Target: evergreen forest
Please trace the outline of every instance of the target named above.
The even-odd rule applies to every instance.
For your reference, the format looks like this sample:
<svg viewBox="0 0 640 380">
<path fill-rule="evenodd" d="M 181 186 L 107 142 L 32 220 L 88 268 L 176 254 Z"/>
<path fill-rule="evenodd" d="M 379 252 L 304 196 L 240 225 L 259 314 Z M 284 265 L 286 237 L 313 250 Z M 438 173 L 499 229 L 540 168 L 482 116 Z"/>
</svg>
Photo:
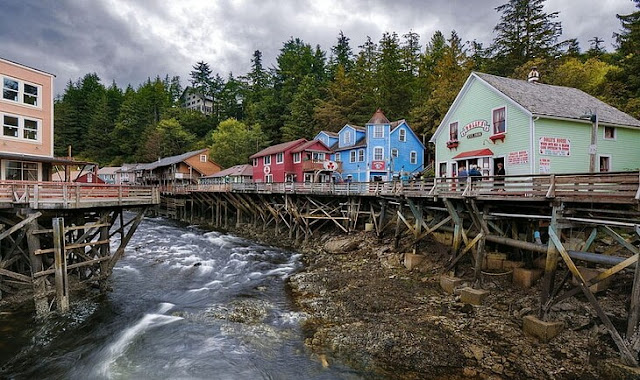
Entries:
<svg viewBox="0 0 640 380">
<path fill-rule="evenodd" d="M 619 30 L 602 32 L 614 34 L 615 51 L 606 51 L 603 36 L 592 36 L 588 46 L 579 46 L 577 39 L 563 39 L 560 13 L 544 11 L 545 0 L 510 0 L 497 8 L 500 19 L 493 32 L 494 40 L 487 46 L 474 40 L 466 40 L 455 31 L 436 31 L 432 36 L 420 36 L 411 30 L 401 35 L 393 31 L 385 32 L 377 42 L 368 36 L 362 46 L 352 47 L 349 37 L 338 31 L 334 46 L 327 50 L 294 37 L 284 42 L 272 67 L 266 68 L 260 50 L 253 51 L 250 72 L 240 76 L 229 73 L 216 73 L 208 62 L 194 62 L 189 79 L 172 76 L 149 78 L 137 87 L 119 87 L 116 83 L 106 84 L 93 72 L 66 84 L 64 92 L 55 99 L 55 156 L 67 156 L 67 147 L 71 145 L 74 157 L 97 162 L 102 166 L 136 162 L 146 162 L 200 148 L 210 147 L 212 159 L 225 167 L 248 162 L 248 156 L 269 145 L 299 138 L 312 139 L 320 129 L 337 132 L 347 123 L 363 125 L 379 107 L 390 120 L 406 119 L 415 132 L 428 142 L 471 71 L 477 71 L 524 80 L 532 66 L 536 66 L 544 83 L 578 88 L 640 119 L 640 0 L 634 0 L 637 10 L 630 14 L 616 16 L 621 24 Z M 186 87 L 213 100 L 213 111 L 208 115 L 180 107 Z"/>
</svg>

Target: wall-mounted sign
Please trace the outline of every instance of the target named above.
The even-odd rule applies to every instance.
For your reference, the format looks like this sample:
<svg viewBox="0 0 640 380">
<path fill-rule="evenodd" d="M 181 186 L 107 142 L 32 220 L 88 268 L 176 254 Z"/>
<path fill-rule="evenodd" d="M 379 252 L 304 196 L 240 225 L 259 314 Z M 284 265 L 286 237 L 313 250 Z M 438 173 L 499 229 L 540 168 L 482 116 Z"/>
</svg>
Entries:
<svg viewBox="0 0 640 380">
<path fill-rule="evenodd" d="M 325 170 L 334 171 L 337 169 L 338 165 L 333 161 L 324 161 L 323 163 L 323 167 Z"/>
<path fill-rule="evenodd" d="M 539 142 L 539 152 L 541 155 L 556 156 L 570 156 L 570 140 L 566 138 L 548 137 L 540 137 Z"/>
<path fill-rule="evenodd" d="M 539 173 L 542 174 L 549 174 L 551 171 L 551 160 L 548 158 L 540 158 L 539 161 Z"/>
<path fill-rule="evenodd" d="M 491 129 L 490 128 L 488 121 L 484 120 L 475 120 L 465 125 L 462 129 L 460 134 L 462 138 L 463 137 L 471 130 L 478 128 L 481 128 L 483 131 L 487 132 Z"/>
<path fill-rule="evenodd" d="M 508 152 L 507 161 L 508 165 L 513 165 L 528 164 L 528 152 L 527 150 L 524 150 L 520 151 Z"/>
<path fill-rule="evenodd" d="M 271 173 L 271 171 L 270 166 L 264 166 L 263 169 L 264 174 L 268 174 L 267 175 Z"/>
<path fill-rule="evenodd" d="M 373 170 L 379 171 L 381 170 L 385 170 L 385 161 L 372 161 L 371 168 Z"/>
<path fill-rule="evenodd" d="M 469 139 L 479 137 L 482 135 L 482 132 L 473 132 L 475 133 L 468 134 L 466 137 Z"/>
</svg>

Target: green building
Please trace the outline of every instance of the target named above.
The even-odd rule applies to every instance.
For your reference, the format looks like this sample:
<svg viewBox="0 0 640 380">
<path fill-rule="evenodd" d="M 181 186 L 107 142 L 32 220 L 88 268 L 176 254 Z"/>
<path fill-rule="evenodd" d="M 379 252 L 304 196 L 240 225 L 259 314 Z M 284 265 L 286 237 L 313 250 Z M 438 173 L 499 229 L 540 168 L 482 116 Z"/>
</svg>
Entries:
<svg viewBox="0 0 640 380">
<path fill-rule="evenodd" d="M 475 72 L 470 75 L 430 141 L 435 144 L 435 165 L 437 176 L 455 177 L 459 167 L 477 165 L 484 176 L 496 173 L 498 163 L 503 163 L 507 175 L 558 173 L 571 173 L 638 170 L 640 166 L 640 121 L 578 89 L 539 83 L 536 69 L 529 74 L 529 80 L 518 80 Z"/>
</svg>

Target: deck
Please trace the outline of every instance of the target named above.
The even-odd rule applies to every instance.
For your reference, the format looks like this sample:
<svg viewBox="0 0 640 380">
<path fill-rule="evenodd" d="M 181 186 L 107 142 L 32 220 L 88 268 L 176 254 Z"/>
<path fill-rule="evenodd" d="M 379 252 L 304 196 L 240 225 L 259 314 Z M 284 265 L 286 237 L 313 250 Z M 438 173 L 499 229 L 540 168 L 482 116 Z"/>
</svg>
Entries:
<svg viewBox="0 0 640 380">
<path fill-rule="evenodd" d="M 396 196 L 418 198 L 452 198 L 456 199 L 473 198 L 481 200 L 540 201 L 556 199 L 566 202 L 584 202 L 634 204 L 640 202 L 640 172 L 617 172 L 612 173 L 545 175 L 527 175 L 496 177 L 482 177 L 476 181 L 469 179 L 461 182 L 454 178 L 431 178 L 420 181 L 401 182 L 321 183 L 237 183 L 213 185 L 202 185 L 174 188 L 167 192 L 177 194 L 195 192 L 226 192 L 276 194 L 304 194 L 362 196 Z"/>
<path fill-rule="evenodd" d="M 145 186 L 133 186 L 83 183 L 53 182 L 0 181 L 0 208 L 29 207 L 34 210 L 43 209 L 83 209 L 99 207 L 124 207 L 160 204 L 160 194 L 157 188 Z"/>
</svg>

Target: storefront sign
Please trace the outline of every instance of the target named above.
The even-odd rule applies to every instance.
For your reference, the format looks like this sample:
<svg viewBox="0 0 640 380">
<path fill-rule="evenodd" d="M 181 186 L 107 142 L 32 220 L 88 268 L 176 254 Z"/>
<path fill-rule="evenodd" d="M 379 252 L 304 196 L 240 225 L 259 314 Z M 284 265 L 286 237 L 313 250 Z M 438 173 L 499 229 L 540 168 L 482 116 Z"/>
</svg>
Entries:
<svg viewBox="0 0 640 380">
<path fill-rule="evenodd" d="M 467 137 L 469 139 L 479 137 L 482 135 L 482 132 L 473 132 L 475 133 L 468 134 Z"/>
<path fill-rule="evenodd" d="M 509 152 L 507 157 L 507 161 L 508 165 L 514 165 L 527 164 L 528 162 L 528 152 L 527 150 L 523 150 L 521 151 Z"/>
<path fill-rule="evenodd" d="M 385 170 L 385 161 L 372 161 L 372 162 L 371 166 L 372 170 L 377 170 L 377 171 L 381 170 Z"/>
<path fill-rule="evenodd" d="M 478 128 L 480 128 L 484 131 L 487 132 L 491 129 L 490 128 L 488 121 L 484 120 L 475 120 L 465 125 L 462 129 L 460 134 L 462 138 L 463 137 L 471 130 Z"/>
<path fill-rule="evenodd" d="M 540 137 L 539 142 L 539 152 L 541 155 L 556 156 L 570 156 L 570 140 L 566 138 L 548 137 Z"/>
<path fill-rule="evenodd" d="M 540 158 L 539 161 L 539 173 L 542 174 L 549 174 L 551 171 L 551 160 L 548 158 Z"/>
</svg>

